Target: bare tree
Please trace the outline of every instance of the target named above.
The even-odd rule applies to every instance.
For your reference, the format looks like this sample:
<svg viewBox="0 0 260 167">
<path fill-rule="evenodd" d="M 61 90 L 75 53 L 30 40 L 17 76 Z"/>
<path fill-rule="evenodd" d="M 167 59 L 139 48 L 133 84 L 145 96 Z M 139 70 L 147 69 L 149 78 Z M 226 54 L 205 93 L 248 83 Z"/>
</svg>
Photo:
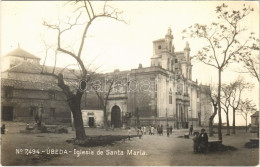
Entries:
<svg viewBox="0 0 260 167">
<path fill-rule="evenodd" d="M 221 99 L 220 101 L 221 93 L 221 75 L 225 68 L 231 63 L 235 62 L 239 62 L 239 57 L 245 56 L 247 52 L 251 51 L 247 45 L 251 38 L 249 38 L 241 42 L 239 37 L 246 29 L 240 24 L 253 9 L 249 5 L 247 8 L 244 4 L 241 10 L 235 10 L 229 9 L 227 5 L 223 3 L 223 4 L 216 7 L 216 12 L 218 20 L 210 25 L 195 24 L 195 25 L 189 27 L 188 30 L 183 30 L 183 34 L 184 33 L 193 38 L 199 38 L 203 39 L 207 43 L 195 56 L 196 59 L 203 63 L 212 67 L 216 68 L 218 72 L 218 94 L 217 98 L 218 108 L 218 136 L 219 140 L 222 140 L 222 134 L 221 130 L 222 126 L 221 107 Z"/>
<path fill-rule="evenodd" d="M 103 111 L 104 117 L 104 127 L 107 131 L 108 127 L 107 109 L 107 106 L 110 94 L 116 91 L 115 89 L 118 76 L 116 74 L 112 74 L 109 76 L 105 75 L 105 83 L 104 81 L 103 86 L 101 85 L 95 85 L 95 80 L 91 85 L 96 94 L 98 98 L 101 103 Z M 98 77 L 96 78 L 100 79 L 103 77 Z"/>
<path fill-rule="evenodd" d="M 95 20 L 102 18 L 109 18 L 126 23 L 121 17 L 122 11 L 118 11 L 118 10 L 106 4 L 104 4 L 102 12 L 98 13 L 93 7 L 91 2 L 88 0 L 81 1 L 77 1 L 73 2 L 76 9 L 73 13 L 77 15 L 75 19 L 69 18 L 67 22 L 61 24 L 60 20 L 58 24 L 51 24 L 45 21 L 44 20 L 43 25 L 57 32 L 57 51 L 64 54 L 69 56 L 74 59 L 77 63 L 80 69 L 80 75 L 78 75 L 78 79 L 83 80 L 89 81 L 88 70 L 83 62 L 82 57 L 88 55 L 82 55 L 83 50 L 86 45 L 85 41 L 88 31 Z M 66 97 L 73 116 L 76 132 L 76 139 L 82 140 L 86 137 L 85 132 L 83 125 L 83 122 L 81 108 L 81 99 L 84 92 L 79 89 L 72 91 L 69 85 L 65 82 L 63 73 L 59 72 L 58 74 L 55 73 L 55 69 L 51 72 L 42 72 L 46 75 L 51 75 L 55 77 L 58 81 L 58 85 L 62 90 Z M 65 48 L 64 40 L 62 40 L 65 33 L 69 33 L 75 26 L 82 26 L 83 28 L 80 41 L 77 52 Z M 83 91 L 86 86 L 86 82 L 81 82 L 80 86 Z M 84 17 L 85 23 L 80 23 L 79 19 Z"/>
<path fill-rule="evenodd" d="M 252 85 L 251 84 L 244 81 L 243 79 L 239 78 L 233 82 L 229 84 L 229 88 L 231 92 L 230 92 L 231 94 L 229 98 L 229 106 L 232 108 L 233 116 L 232 134 L 235 134 L 236 132 L 236 118 L 235 116 L 236 112 L 239 108 L 241 102 L 242 92 L 246 89 L 251 89 L 252 87 Z"/>
<path fill-rule="evenodd" d="M 226 114 L 227 128 L 227 134 L 225 135 L 230 135 L 230 131 L 229 116 L 230 100 L 230 99 L 232 92 L 232 87 L 229 86 L 231 85 L 228 85 L 224 84 L 222 88 L 222 93 L 223 93 L 221 98 L 221 102 L 222 106 L 221 106 L 223 110 Z"/>
<path fill-rule="evenodd" d="M 247 122 L 248 116 L 249 114 L 254 112 L 256 111 L 256 107 L 252 102 L 252 100 L 246 99 L 244 100 L 243 101 L 242 99 L 241 104 L 238 111 L 242 116 L 245 120 L 246 122 L 246 133 L 247 131 L 247 124 L 248 120 Z"/>
</svg>

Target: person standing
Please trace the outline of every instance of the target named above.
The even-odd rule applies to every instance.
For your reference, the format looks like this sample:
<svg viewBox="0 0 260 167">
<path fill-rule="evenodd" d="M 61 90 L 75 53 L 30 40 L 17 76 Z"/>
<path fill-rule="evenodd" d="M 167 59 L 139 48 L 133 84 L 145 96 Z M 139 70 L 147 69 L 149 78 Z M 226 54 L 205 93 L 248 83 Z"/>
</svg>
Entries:
<svg viewBox="0 0 260 167">
<path fill-rule="evenodd" d="M 157 125 L 157 134 L 160 135 L 160 125 Z"/>
<path fill-rule="evenodd" d="M 189 134 L 190 135 L 194 134 L 193 133 L 193 125 L 190 125 Z"/>
<path fill-rule="evenodd" d="M 146 125 L 145 127 L 144 125 L 143 130 L 144 135 L 146 135 Z"/>
<path fill-rule="evenodd" d="M 170 134 L 172 134 L 172 133 L 173 128 L 171 124 L 170 129 Z"/>
<path fill-rule="evenodd" d="M 1 134 L 5 134 L 6 132 L 6 128 L 4 123 L 1 127 Z"/>
<path fill-rule="evenodd" d="M 167 130 L 166 128 L 167 132 L 167 137 L 169 137 L 170 131 L 169 125 L 167 123 Z"/>
<path fill-rule="evenodd" d="M 131 135 L 131 128 L 129 126 L 128 131 L 128 138 L 130 141 Z"/>
<path fill-rule="evenodd" d="M 200 130 L 202 131 L 201 132 L 198 138 L 199 150 L 200 151 L 204 153 L 206 153 L 208 149 L 208 137 L 207 133 L 206 133 L 204 128 Z"/>
<path fill-rule="evenodd" d="M 142 132 L 141 128 L 138 128 L 137 130 L 137 134 L 140 139 L 141 139 L 142 133 Z"/>
<path fill-rule="evenodd" d="M 152 125 L 151 130 L 151 135 L 154 135 L 154 127 Z"/>
<path fill-rule="evenodd" d="M 160 127 L 161 135 L 163 135 L 163 125 L 161 123 L 161 129 Z"/>
<path fill-rule="evenodd" d="M 198 152 L 199 142 L 198 143 L 199 140 L 198 133 L 196 133 L 193 139 L 193 147 L 194 153 L 197 153 Z"/>
</svg>

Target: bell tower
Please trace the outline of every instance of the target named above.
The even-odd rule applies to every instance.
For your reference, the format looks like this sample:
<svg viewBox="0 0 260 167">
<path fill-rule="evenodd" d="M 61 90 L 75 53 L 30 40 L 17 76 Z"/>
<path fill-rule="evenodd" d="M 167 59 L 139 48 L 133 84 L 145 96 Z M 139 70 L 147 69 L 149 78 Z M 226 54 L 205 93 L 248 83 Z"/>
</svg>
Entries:
<svg viewBox="0 0 260 167">
<path fill-rule="evenodd" d="M 184 77 L 188 79 L 192 79 L 191 72 L 192 74 L 192 67 L 190 57 L 190 49 L 189 44 L 187 41 L 184 49 L 184 50 L 185 66 L 183 70 L 184 73 L 185 71 L 184 76 Z"/>
<path fill-rule="evenodd" d="M 171 28 L 168 28 L 168 30 L 164 38 L 163 38 L 153 41 L 153 55 L 151 58 L 151 66 L 158 66 L 169 71 L 174 71 L 174 59 L 175 61 L 174 52 L 174 46 L 172 45 L 173 37 Z"/>
<path fill-rule="evenodd" d="M 173 37 L 171 28 L 169 26 L 167 34 L 165 35 L 165 39 L 166 47 L 167 51 L 172 52 L 172 41 L 174 38 Z"/>
<path fill-rule="evenodd" d="M 190 62 L 190 49 L 189 44 L 190 43 L 186 42 L 186 45 L 184 49 L 184 56 L 186 61 L 189 62 Z"/>
</svg>

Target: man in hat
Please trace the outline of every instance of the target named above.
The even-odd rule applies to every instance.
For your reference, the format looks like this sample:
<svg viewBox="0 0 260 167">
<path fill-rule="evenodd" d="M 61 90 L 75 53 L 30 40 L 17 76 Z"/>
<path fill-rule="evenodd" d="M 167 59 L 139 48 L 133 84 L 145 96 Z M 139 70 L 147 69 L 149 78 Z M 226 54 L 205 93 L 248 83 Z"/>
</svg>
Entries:
<svg viewBox="0 0 260 167">
<path fill-rule="evenodd" d="M 199 150 L 201 152 L 206 153 L 208 149 L 208 137 L 207 133 L 206 133 L 204 128 L 200 130 L 202 131 L 201 132 L 198 138 Z"/>
<path fill-rule="evenodd" d="M 190 135 L 194 134 L 193 133 L 193 125 L 190 125 L 189 134 Z"/>
</svg>

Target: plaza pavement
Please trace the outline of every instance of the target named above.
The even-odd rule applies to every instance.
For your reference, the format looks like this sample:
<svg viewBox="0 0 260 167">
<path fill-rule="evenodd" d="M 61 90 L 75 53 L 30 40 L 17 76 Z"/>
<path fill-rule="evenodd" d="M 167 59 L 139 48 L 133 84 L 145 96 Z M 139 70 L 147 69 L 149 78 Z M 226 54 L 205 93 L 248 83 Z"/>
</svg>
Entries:
<svg viewBox="0 0 260 167">
<path fill-rule="evenodd" d="M 254 138 L 255 134 L 246 133 L 240 130 L 236 135 L 224 136 L 225 130 L 223 130 L 223 136 L 224 140 L 223 144 L 232 146 L 237 148 L 238 150 L 234 151 L 218 152 L 203 154 L 193 154 L 193 144 L 192 139 L 178 138 L 188 131 L 187 129 L 178 130 L 174 130 L 172 135 L 168 138 L 164 132 L 164 136 L 154 135 L 144 135 L 141 139 L 137 138 L 133 138 L 130 140 L 117 141 L 111 145 L 94 147 L 87 148 L 67 143 L 66 140 L 76 137 L 75 136 L 74 132 L 70 130 L 68 134 L 55 134 L 51 133 L 47 134 L 22 134 L 18 131 L 25 128 L 24 123 L 13 123 L 7 126 L 9 132 L 1 136 L 1 165 L 41 165 L 56 165 L 91 166 L 95 165 L 104 166 L 115 166 L 119 165 L 123 166 L 144 165 L 162 166 L 166 165 L 175 166 L 179 165 L 192 166 L 198 165 L 209 166 L 215 165 L 222 166 L 248 166 L 246 165 L 254 166 L 258 164 L 259 160 L 259 149 L 248 149 L 244 147 L 244 144 L 249 141 L 250 138 Z M 73 152 L 69 154 L 28 154 L 28 155 L 16 153 L 16 149 L 35 149 L 44 150 L 49 149 L 70 150 Z M 123 135 L 127 134 L 127 130 L 118 129 L 106 131 L 102 129 L 86 128 L 87 135 Z M 93 152 L 93 155 L 74 154 L 74 148 L 78 153 L 83 152 Z M 103 152 L 103 155 L 97 155 L 97 152 Z M 209 139 L 217 139 L 217 136 L 214 137 Z"/>
</svg>

